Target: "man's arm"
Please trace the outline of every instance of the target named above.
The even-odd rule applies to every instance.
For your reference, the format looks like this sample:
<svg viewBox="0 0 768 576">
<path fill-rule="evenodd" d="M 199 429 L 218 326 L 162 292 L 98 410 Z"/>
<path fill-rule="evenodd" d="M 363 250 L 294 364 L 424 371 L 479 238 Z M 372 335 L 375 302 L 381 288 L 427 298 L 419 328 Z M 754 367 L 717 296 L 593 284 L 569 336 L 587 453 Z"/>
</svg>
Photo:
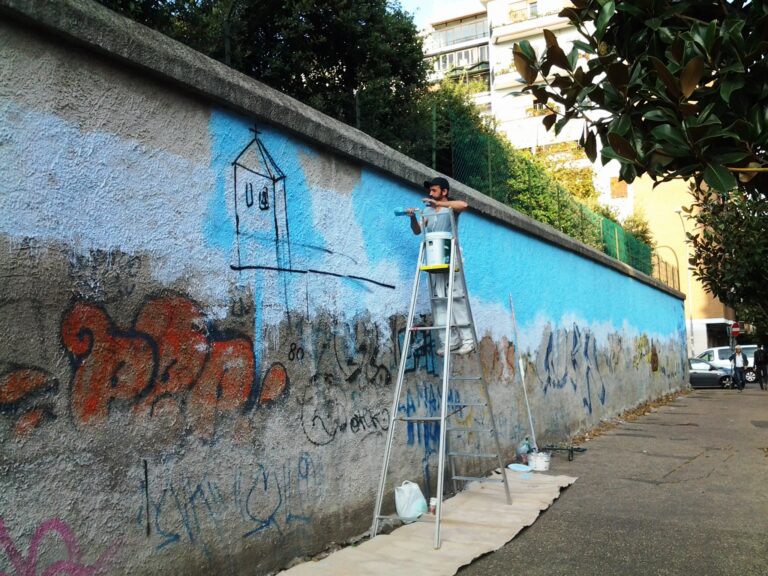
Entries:
<svg viewBox="0 0 768 576">
<path fill-rule="evenodd" d="M 412 231 L 415 236 L 421 234 L 421 228 L 417 218 L 413 210 L 409 212 L 410 219 L 410 226 Z"/>
<path fill-rule="evenodd" d="M 468 208 L 468 204 L 466 202 L 459 200 L 435 200 L 429 197 L 424 199 L 425 204 L 434 207 L 438 207 L 451 208 L 455 214 L 459 214 Z"/>
</svg>

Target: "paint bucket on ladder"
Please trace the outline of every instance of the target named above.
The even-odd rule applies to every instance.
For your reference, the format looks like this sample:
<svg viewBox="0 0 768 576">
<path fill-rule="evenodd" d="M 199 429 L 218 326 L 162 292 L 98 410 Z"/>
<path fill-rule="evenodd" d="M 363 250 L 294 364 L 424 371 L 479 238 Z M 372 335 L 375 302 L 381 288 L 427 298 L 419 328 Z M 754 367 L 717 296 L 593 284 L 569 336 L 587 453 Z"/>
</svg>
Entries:
<svg viewBox="0 0 768 576">
<path fill-rule="evenodd" d="M 426 267 L 431 267 L 442 268 L 446 267 L 450 264 L 451 246 L 452 234 L 449 232 L 428 232 L 426 235 L 426 245 L 425 253 Z"/>
</svg>

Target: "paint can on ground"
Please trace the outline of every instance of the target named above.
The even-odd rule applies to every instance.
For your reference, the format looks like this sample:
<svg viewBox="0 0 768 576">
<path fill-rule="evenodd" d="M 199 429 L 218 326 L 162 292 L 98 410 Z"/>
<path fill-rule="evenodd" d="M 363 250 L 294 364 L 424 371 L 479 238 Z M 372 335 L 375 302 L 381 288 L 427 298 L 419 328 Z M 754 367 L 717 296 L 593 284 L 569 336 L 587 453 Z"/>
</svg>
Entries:
<svg viewBox="0 0 768 576">
<path fill-rule="evenodd" d="M 452 235 L 450 232 L 428 232 L 426 235 L 426 247 L 425 252 L 426 266 L 442 266 L 450 264 L 451 245 Z"/>
<path fill-rule="evenodd" d="M 547 452 L 533 452 L 528 455 L 528 466 L 534 471 L 545 471 L 549 470 L 551 457 L 551 454 Z"/>
</svg>

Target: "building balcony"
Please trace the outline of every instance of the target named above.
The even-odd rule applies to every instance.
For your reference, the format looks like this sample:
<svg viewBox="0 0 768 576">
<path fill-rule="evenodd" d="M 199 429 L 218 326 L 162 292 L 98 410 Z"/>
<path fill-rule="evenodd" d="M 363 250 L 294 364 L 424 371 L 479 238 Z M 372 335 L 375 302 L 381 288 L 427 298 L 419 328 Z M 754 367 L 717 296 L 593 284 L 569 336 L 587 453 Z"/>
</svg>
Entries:
<svg viewBox="0 0 768 576">
<path fill-rule="evenodd" d="M 542 29 L 546 29 L 555 30 L 567 27 L 571 25 L 567 18 L 559 17 L 555 11 L 554 13 L 541 15 L 523 20 L 505 22 L 493 26 L 491 32 L 491 43 L 497 44 L 514 41 L 529 35 L 533 32 L 540 33 Z"/>
<path fill-rule="evenodd" d="M 512 69 L 510 70 L 503 70 L 494 74 L 493 79 L 493 90 L 500 90 L 513 87 L 521 86 L 520 77 L 516 70 Z"/>
</svg>

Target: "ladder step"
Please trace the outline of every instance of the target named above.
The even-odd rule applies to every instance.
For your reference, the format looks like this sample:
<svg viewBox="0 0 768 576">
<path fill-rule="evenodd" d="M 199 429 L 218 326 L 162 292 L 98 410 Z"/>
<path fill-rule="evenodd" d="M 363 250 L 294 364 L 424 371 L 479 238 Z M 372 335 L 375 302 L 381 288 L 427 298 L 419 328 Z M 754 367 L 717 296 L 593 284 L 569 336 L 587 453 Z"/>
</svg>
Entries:
<svg viewBox="0 0 768 576">
<path fill-rule="evenodd" d="M 447 328 L 444 324 L 440 326 L 417 326 L 411 327 L 410 331 L 421 331 L 440 330 L 444 330 Z M 464 323 L 462 324 L 451 324 L 449 328 L 454 328 L 471 327 L 472 325 L 468 323 Z"/>
<path fill-rule="evenodd" d="M 421 417 L 418 416 L 414 417 L 396 417 L 395 420 L 406 422 L 417 422 L 436 421 L 440 421 L 442 417 L 438 416 L 430 417 L 423 416 Z"/>
<path fill-rule="evenodd" d="M 447 300 L 450 298 L 446 297 L 438 297 L 434 296 L 436 297 L 430 297 L 430 299 L 434 301 L 438 300 L 442 301 L 443 300 Z M 466 295 L 455 295 L 453 298 L 454 300 L 461 299 L 466 299 Z"/>
<path fill-rule="evenodd" d="M 446 431 L 451 432 L 449 431 L 464 432 L 480 432 L 491 433 L 495 431 L 491 428 L 483 428 L 461 427 L 446 427 Z"/>
<path fill-rule="evenodd" d="M 420 270 L 429 272 L 436 271 L 449 270 L 449 264 L 438 264 L 436 265 L 423 265 L 419 267 Z"/>
<path fill-rule="evenodd" d="M 447 456 L 464 457 L 491 458 L 496 458 L 498 455 L 494 453 L 487 453 L 465 452 L 449 452 Z"/>
<path fill-rule="evenodd" d="M 477 381 L 482 380 L 482 376 L 452 376 L 448 378 L 452 381 Z"/>
<path fill-rule="evenodd" d="M 487 402 L 449 402 L 446 406 L 453 407 L 463 407 L 484 406 L 488 406 Z"/>
<path fill-rule="evenodd" d="M 452 478 L 453 480 L 468 481 L 476 481 L 490 483 L 504 483 L 504 479 L 499 478 L 479 477 L 467 476 L 453 476 Z"/>
<path fill-rule="evenodd" d="M 404 518 L 399 516 L 395 514 L 389 515 L 376 515 L 376 520 L 393 521 L 423 522 L 435 522 L 435 515 L 427 513 L 425 513 L 420 516 L 415 518 Z"/>
</svg>

